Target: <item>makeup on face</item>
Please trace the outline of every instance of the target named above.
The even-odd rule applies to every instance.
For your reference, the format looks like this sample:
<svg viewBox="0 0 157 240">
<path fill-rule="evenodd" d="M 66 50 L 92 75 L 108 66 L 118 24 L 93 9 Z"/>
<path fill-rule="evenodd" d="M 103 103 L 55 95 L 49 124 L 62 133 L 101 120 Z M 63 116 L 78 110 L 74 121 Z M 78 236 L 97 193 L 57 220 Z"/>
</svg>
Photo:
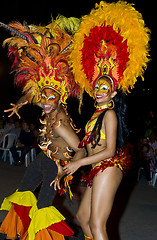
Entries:
<svg viewBox="0 0 157 240">
<path fill-rule="evenodd" d="M 58 108 L 58 103 L 60 98 L 58 93 L 52 89 L 47 88 L 43 89 L 43 90 L 41 94 L 41 102 L 43 109 L 46 112 L 44 113 L 49 113 L 54 110 L 56 110 L 57 106 Z"/>
<path fill-rule="evenodd" d="M 110 81 L 105 78 L 102 78 L 98 80 L 95 86 L 95 94 L 97 99 L 100 99 L 104 97 L 104 96 L 108 96 L 108 93 L 109 95 L 112 91 L 112 87 Z"/>
</svg>

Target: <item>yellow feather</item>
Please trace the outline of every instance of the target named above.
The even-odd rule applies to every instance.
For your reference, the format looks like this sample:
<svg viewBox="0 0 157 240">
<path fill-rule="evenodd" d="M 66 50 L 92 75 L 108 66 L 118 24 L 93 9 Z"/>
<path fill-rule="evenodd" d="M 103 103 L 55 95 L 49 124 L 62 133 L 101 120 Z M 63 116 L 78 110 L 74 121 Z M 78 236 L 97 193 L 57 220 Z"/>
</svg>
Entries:
<svg viewBox="0 0 157 240">
<path fill-rule="evenodd" d="M 40 91 L 38 85 L 34 82 L 30 80 L 30 82 L 29 80 L 23 89 L 23 93 L 27 96 L 26 97 L 29 103 L 36 103 L 40 101 Z"/>
<path fill-rule="evenodd" d="M 80 25 L 81 21 L 80 19 L 72 17 L 68 18 L 65 17 L 61 15 L 62 16 L 58 16 L 55 21 L 55 22 L 63 31 L 67 31 L 72 33 L 73 34 L 77 31 Z"/>
<path fill-rule="evenodd" d="M 148 43 L 150 39 L 150 30 L 146 27 L 143 19 L 141 14 L 137 11 L 135 9 L 132 4 L 127 4 L 126 2 L 120 1 L 116 3 L 108 3 L 101 1 L 100 4 L 96 4 L 95 9 L 92 9 L 90 14 L 86 16 L 82 17 L 82 21 L 78 31 L 74 37 L 71 56 L 71 60 L 73 68 L 73 72 L 75 76 L 75 81 L 79 83 L 84 91 L 84 88 L 92 97 L 93 95 L 92 88 L 83 70 L 82 61 L 82 54 L 81 50 L 83 46 L 84 37 L 85 35 L 89 36 L 90 31 L 93 27 L 97 26 L 101 26 L 104 22 L 108 25 L 113 27 L 113 28 L 117 33 L 120 29 L 120 35 L 126 40 L 127 38 L 127 43 L 130 54 L 128 63 L 118 87 L 122 89 L 125 92 L 129 92 L 134 86 L 138 76 L 140 76 L 143 78 L 144 71 L 147 67 L 147 63 L 149 62 L 149 50 Z"/>
</svg>

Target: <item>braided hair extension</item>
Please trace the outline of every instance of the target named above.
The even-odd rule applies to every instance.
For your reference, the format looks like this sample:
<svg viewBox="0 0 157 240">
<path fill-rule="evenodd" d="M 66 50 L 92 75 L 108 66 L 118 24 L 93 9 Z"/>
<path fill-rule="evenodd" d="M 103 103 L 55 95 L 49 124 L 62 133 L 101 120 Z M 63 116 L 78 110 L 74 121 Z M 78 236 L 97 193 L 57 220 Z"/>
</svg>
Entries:
<svg viewBox="0 0 157 240">
<path fill-rule="evenodd" d="M 92 131 L 90 136 L 90 140 L 92 145 L 92 148 L 95 148 L 98 144 L 99 146 L 101 145 L 97 143 L 100 141 L 100 132 L 102 125 L 103 118 L 107 110 L 106 108 L 98 117 L 98 118 Z"/>
<path fill-rule="evenodd" d="M 123 149 L 124 141 L 124 137 L 128 136 L 128 131 L 126 123 L 126 116 L 127 106 L 125 102 L 125 94 L 120 91 L 116 90 L 117 92 L 116 96 L 113 99 L 115 103 L 115 107 L 114 110 L 117 116 L 118 123 L 117 130 L 117 136 L 116 149 Z M 94 148 L 98 145 L 100 146 L 99 142 L 100 140 L 100 132 L 102 125 L 103 118 L 108 109 L 105 109 L 98 117 L 98 118 L 92 131 L 90 136 L 90 140 L 92 145 L 92 148 Z"/>
<path fill-rule="evenodd" d="M 125 139 L 128 137 L 129 133 L 129 131 L 127 125 L 127 105 L 125 99 L 126 95 L 122 92 L 121 91 L 117 91 L 117 95 L 114 98 L 115 105 L 115 109 L 114 109 L 116 113 L 118 122 L 117 131 L 117 139 L 116 148 L 119 149 L 123 149 L 124 143 L 125 143 Z"/>
</svg>

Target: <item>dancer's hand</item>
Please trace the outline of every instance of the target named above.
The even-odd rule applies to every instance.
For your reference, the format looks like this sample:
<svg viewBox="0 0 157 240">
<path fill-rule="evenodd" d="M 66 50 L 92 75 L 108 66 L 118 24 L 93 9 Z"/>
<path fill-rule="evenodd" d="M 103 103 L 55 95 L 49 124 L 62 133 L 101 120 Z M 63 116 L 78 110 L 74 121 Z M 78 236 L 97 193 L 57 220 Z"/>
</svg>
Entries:
<svg viewBox="0 0 157 240">
<path fill-rule="evenodd" d="M 28 103 L 28 101 L 25 101 L 25 102 L 17 104 L 12 104 L 14 103 L 9 104 L 13 107 L 11 108 L 3 111 L 6 112 L 11 112 L 11 114 L 7 117 L 10 117 L 14 114 L 16 114 L 20 120 L 20 118 L 21 118 L 19 114 L 18 113 L 18 112 L 20 108 Z"/>
<path fill-rule="evenodd" d="M 54 190 L 56 191 L 58 187 L 58 189 L 62 188 L 60 186 L 60 181 L 61 179 L 65 174 L 63 170 L 63 169 L 58 161 L 56 161 L 56 164 L 58 168 L 58 173 L 56 177 L 50 184 L 51 188 L 54 183 Z"/>
<path fill-rule="evenodd" d="M 60 184 L 60 178 L 57 174 L 57 176 L 50 184 L 50 186 L 51 188 L 54 183 L 54 189 L 56 192 L 58 188 L 60 190 L 61 189 Z"/>
<path fill-rule="evenodd" d="M 68 176 L 71 175 L 79 169 L 77 168 L 80 168 L 81 167 L 80 162 L 79 160 L 73 162 L 72 161 L 64 166 L 63 169 L 64 171 Z"/>
</svg>

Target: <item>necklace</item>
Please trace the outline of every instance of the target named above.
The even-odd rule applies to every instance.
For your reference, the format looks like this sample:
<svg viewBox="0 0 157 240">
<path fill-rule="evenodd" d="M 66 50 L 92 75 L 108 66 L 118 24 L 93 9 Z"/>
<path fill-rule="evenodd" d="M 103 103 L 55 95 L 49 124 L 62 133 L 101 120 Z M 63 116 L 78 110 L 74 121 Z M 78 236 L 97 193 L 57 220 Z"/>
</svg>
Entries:
<svg viewBox="0 0 157 240">
<path fill-rule="evenodd" d="M 107 109 L 108 107 L 108 105 L 106 104 L 102 106 L 98 106 L 98 104 L 96 108 L 98 110 Z"/>
</svg>

